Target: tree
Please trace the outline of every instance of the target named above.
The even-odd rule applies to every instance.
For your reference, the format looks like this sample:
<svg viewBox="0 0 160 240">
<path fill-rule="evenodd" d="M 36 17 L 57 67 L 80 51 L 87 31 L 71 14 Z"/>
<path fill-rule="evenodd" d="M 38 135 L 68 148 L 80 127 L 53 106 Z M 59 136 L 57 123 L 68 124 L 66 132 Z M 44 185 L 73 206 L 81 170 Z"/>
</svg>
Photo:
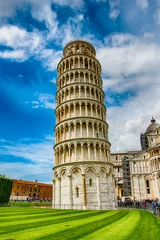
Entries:
<svg viewBox="0 0 160 240">
<path fill-rule="evenodd" d="M 4 175 L 0 174 L 0 204 L 7 203 L 9 202 L 9 199 L 11 194 L 13 182 L 13 180 L 8 178 Z"/>
</svg>

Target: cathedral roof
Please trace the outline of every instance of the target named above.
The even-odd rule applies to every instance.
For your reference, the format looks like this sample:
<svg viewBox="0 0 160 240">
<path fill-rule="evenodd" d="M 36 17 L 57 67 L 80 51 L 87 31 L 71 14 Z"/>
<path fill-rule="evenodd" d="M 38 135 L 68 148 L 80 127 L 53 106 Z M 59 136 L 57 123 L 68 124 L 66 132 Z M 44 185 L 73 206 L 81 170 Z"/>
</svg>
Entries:
<svg viewBox="0 0 160 240">
<path fill-rule="evenodd" d="M 156 123 L 156 121 L 152 116 L 151 123 L 147 128 L 145 132 L 146 133 L 150 133 L 148 132 L 154 131 L 158 128 L 160 127 L 160 124 Z"/>
</svg>

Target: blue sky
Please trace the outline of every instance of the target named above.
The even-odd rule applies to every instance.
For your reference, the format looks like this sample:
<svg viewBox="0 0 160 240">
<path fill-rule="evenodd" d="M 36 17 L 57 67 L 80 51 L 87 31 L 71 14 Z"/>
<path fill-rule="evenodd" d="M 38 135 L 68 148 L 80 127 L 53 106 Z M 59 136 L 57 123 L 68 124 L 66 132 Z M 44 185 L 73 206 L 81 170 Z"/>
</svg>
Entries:
<svg viewBox="0 0 160 240">
<path fill-rule="evenodd" d="M 35 180 L 36 178 L 40 182 L 51 182 L 52 176 L 53 158 L 54 132 L 55 118 L 54 113 L 57 75 L 56 70 L 57 63 L 62 57 L 62 50 L 67 43 L 76 39 L 83 39 L 93 44 L 97 52 L 97 57 L 102 66 L 103 88 L 105 92 L 105 103 L 107 107 L 107 121 L 109 125 L 109 138 L 112 145 L 112 151 L 120 151 L 140 148 L 139 137 L 140 133 L 145 131 L 153 115 L 160 123 L 160 6 L 160 0 L 61 0 L 47 0 L 43 1 L 35 0 L 0 0 L 0 126 L 0 173 L 16 179 Z"/>
</svg>

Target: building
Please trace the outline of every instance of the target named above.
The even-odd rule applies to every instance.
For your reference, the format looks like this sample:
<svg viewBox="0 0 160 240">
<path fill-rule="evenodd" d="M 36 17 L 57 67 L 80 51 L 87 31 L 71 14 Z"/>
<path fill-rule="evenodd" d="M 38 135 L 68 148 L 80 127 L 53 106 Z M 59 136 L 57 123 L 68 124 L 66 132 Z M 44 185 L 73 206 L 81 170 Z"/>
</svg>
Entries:
<svg viewBox="0 0 160 240">
<path fill-rule="evenodd" d="M 34 182 L 22 180 L 15 180 L 14 178 L 10 199 L 11 201 L 18 200 L 26 200 L 28 197 L 41 199 L 52 198 L 52 184 L 49 184 L 39 183 L 37 180 Z"/>
<path fill-rule="evenodd" d="M 56 124 L 55 128 L 56 138 L 56 143 L 54 147 L 55 158 L 54 159 L 53 200 L 53 208 L 82 209 L 114 209 L 116 206 L 116 200 L 114 179 L 113 170 L 113 164 L 110 157 L 110 144 L 108 140 L 108 125 L 106 121 L 106 108 L 104 104 L 104 93 L 102 89 L 101 66 L 99 62 L 96 58 L 96 52 L 93 46 L 87 42 L 79 40 L 67 44 L 63 52 L 63 57 L 59 63 L 57 68 L 58 72 L 57 88 L 57 92 L 56 96 L 57 104 L 55 111 L 56 117 Z"/>
<path fill-rule="evenodd" d="M 129 151 L 122 153 L 112 153 L 111 156 L 112 160 L 114 163 L 114 167 L 115 179 L 117 198 L 122 199 L 130 197 L 134 200 L 155 199 L 160 199 L 160 124 L 156 123 L 156 120 L 152 118 L 151 120 L 151 124 L 149 125 L 144 133 L 140 135 L 141 146 L 142 150 L 133 152 Z"/>
</svg>

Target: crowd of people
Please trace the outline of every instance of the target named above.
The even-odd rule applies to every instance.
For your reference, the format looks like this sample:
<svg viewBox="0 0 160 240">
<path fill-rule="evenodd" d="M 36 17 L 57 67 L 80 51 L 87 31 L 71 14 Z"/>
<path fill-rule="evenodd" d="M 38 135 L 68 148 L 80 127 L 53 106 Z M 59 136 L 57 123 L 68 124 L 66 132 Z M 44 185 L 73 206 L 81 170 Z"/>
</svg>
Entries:
<svg viewBox="0 0 160 240">
<path fill-rule="evenodd" d="M 127 199 L 124 201 L 118 201 L 118 206 L 121 207 L 133 208 L 146 209 L 152 209 L 154 215 L 159 215 L 160 217 L 160 202 L 157 198 L 156 200 L 145 199 L 141 201 L 139 200 L 134 200 L 134 201 L 131 199 Z"/>
</svg>

